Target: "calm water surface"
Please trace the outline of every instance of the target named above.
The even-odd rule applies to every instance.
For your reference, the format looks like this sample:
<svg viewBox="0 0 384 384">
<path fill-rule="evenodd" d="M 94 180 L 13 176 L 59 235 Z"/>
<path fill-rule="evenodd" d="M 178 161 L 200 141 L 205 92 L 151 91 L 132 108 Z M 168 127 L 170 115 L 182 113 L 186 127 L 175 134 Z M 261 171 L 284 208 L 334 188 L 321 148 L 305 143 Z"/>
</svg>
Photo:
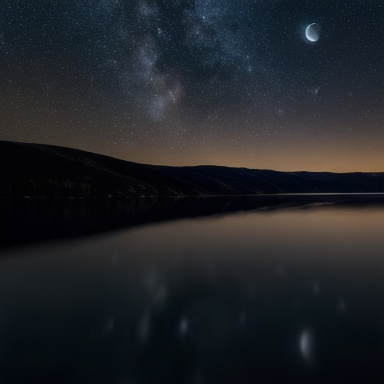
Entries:
<svg viewBox="0 0 384 384">
<path fill-rule="evenodd" d="M 312 204 L 308 209 L 282 208 L 166 222 L 58 243 L 44 244 L 2 251 L 0 263 L 0 383 L 330 383 L 384 383 L 384 207 L 375 206 L 344 207 Z"/>
</svg>

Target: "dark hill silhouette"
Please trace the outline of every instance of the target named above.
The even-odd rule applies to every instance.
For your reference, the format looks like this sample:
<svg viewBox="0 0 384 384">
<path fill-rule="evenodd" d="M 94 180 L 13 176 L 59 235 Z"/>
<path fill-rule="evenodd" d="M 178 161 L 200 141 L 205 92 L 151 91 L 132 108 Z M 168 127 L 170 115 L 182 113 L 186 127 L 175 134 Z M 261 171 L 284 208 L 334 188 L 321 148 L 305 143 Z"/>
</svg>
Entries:
<svg viewBox="0 0 384 384">
<path fill-rule="evenodd" d="M 105 156 L 74 149 L 48 145 L 0 141 L 0 159 L 1 197 L 92 197 L 115 196 L 148 197 L 173 197 L 192 196 L 227 195 L 279 194 L 288 193 L 361 193 L 384 192 L 384 173 L 339 173 L 317 172 L 286 172 L 217 166 L 200 166 L 178 167 L 147 165 L 120 160 Z"/>
</svg>

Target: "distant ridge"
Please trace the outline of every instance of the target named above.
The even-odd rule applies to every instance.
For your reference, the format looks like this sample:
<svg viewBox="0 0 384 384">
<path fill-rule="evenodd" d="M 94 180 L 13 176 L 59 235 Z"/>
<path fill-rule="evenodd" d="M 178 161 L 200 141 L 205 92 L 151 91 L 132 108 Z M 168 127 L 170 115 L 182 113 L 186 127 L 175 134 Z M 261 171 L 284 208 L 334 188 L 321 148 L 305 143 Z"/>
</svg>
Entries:
<svg viewBox="0 0 384 384">
<path fill-rule="evenodd" d="M 0 197 L 104 197 L 108 196 L 141 197 L 176 197 L 191 196 L 275 194 L 298 193 L 384 193 L 384 173 L 280 172 L 276 171 L 216 166 L 196 166 L 182 167 L 158 166 L 134 163 L 84 151 L 57 146 L 0 141 Z"/>
</svg>

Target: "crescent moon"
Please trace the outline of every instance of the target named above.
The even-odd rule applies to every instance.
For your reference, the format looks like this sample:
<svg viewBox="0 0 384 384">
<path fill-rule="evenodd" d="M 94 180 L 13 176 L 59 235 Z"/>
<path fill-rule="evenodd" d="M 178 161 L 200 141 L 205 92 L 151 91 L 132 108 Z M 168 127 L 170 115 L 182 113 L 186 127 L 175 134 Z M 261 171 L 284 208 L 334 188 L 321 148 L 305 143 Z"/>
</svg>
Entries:
<svg viewBox="0 0 384 384">
<path fill-rule="evenodd" d="M 307 39 L 308 40 L 312 42 L 316 42 L 319 38 L 318 32 L 316 27 L 314 27 L 318 24 L 314 23 L 312 23 L 308 25 L 305 30 L 305 35 Z"/>
</svg>

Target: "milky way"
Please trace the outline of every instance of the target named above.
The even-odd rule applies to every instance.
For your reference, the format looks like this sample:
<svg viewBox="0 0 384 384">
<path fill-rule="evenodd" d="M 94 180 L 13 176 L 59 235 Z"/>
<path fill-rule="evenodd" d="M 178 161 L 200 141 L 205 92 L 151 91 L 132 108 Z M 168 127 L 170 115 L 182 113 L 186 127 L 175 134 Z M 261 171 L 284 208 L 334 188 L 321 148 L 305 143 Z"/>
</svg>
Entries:
<svg viewBox="0 0 384 384">
<path fill-rule="evenodd" d="M 300 1 L 278 0 L 66 0 L 3 0 L 0 4 L 0 139 L 55 144 L 83 149 L 133 161 L 172 165 L 213 164 L 284 170 L 383 171 L 384 109 L 384 42 L 382 29 L 383 5 L 381 0 Z M 309 42 L 305 37 L 305 29 L 316 22 L 320 39 Z"/>
</svg>

